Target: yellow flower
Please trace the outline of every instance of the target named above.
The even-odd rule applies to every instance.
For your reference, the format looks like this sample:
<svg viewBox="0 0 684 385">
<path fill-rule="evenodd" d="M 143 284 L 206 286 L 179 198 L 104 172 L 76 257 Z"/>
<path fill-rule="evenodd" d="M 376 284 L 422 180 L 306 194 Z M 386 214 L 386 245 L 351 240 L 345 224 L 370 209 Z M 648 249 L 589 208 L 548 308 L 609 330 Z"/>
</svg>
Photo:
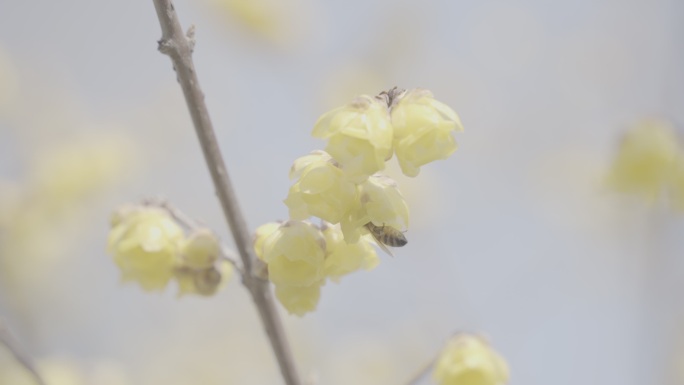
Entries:
<svg viewBox="0 0 684 385">
<path fill-rule="evenodd" d="M 669 124 L 657 121 L 649 121 L 641 123 L 625 134 L 620 146 L 617 156 L 613 163 L 609 177 L 609 183 L 619 191 L 631 193 L 641 196 L 652 203 L 658 200 L 674 183 L 675 195 L 679 185 L 678 180 L 678 172 L 682 159 L 682 150 L 675 132 Z"/>
<path fill-rule="evenodd" d="M 108 241 L 108 249 L 122 273 L 123 281 L 134 281 L 141 285 L 145 290 L 160 290 L 164 288 L 172 277 L 177 261 L 180 246 L 184 239 L 184 234 L 181 228 L 169 215 L 165 210 L 151 207 L 141 207 L 140 209 L 130 211 L 128 216 L 118 219 L 118 223 L 111 229 Z"/>
<path fill-rule="evenodd" d="M 179 267 L 174 271 L 174 275 L 178 283 L 179 288 L 178 297 L 188 294 L 195 294 L 203 296 L 212 296 L 227 283 L 232 275 L 233 269 L 231 264 L 226 261 L 221 261 L 217 267 L 212 266 L 207 268 L 199 269 L 195 269 L 188 267 Z"/>
<path fill-rule="evenodd" d="M 220 245 L 219 241 L 215 235 L 211 230 L 205 228 L 201 228 L 193 231 L 185 241 L 182 246 L 181 253 L 183 266 L 189 267 L 195 269 L 205 269 L 213 266 L 220 253 Z"/>
<path fill-rule="evenodd" d="M 433 373 L 433 377 L 439 385 L 503 385 L 508 381 L 509 377 L 508 367 L 504 359 L 491 348 L 484 340 L 475 336 L 465 335 L 458 335 L 449 342 L 442 352 L 437 362 Z"/>
<path fill-rule="evenodd" d="M 457 145 L 451 132 L 463 130 L 459 117 L 451 108 L 433 98 L 432 94 L 428 90 L 416 89 L 406 93 L 392 109 L 391 116 L 394 133 L 394 150 L 402 170 L 405 175 L 413 177 L 418 176 L 421 166 L 436 160 L 448 158 L 456 149 Z"/>
<path fill-rule="evenodd" d="M 280 228 L 281 224 L 280 222 L 270 222 L 261 226 L 256 229 L 253 242 L 254 246 L 255 253 L 258 258 L 263 261 L 264 259 L 263 254 L 263 247 L 265 240 L 276 232 Z"/>
<path fill-rule="evenodd" d="M 294 315 L 301 316 L 316 309 L 318 303 L 320 298 L 320 288 L 324 281 L 319 281 L 307 286 L 299 286 L 277 285 L 275 287 L 275 293 L 276 297 L 289 313 Z"/>
<path fill-rule="evenodd" d="M 308 286 L 320 280 L 324 277 L 323 269 L 326 249 L 325 240 L 319 229 L 310 223 L 299 221 L 289 221 L 284 223 L 271 235 L 266 238 L 263 244 L 263 260 L 267 263 L 270 280 L 277 285 L 300 286 Z"/>
<path fill-rule="evenodd" d="M 339 226 L 328 226 L 322 231 L 325 237 L 327 249 L 327 253 L 324 266 L 325 275 L 335 281 L 339 280 L 340 277 L 361 269 L 370 270 L 376 267 L 379 263 L 379 259 L 375 250 L 370 243 L 365 238 L 356 243 L 347 243 L 344 238 Z"/>
<path fill-rule="evenodd" d="M 341 221 L 341 226 L 345 240 L 349 243 L 356 243 L 362 233 L 366 232 L 364 227 L 367 223 L 371 222 L 377 226 L 389 226 L 401 231 L 407 230 L 409 217 L 408 206 L 398 189 L 396 182 L 387 176 L 377 174 L 370 177 L 357 187 L 359 199 L 357 205 L 351 210 L 350 214 Z"/>
<path fill-rule="evenodd" d="M 362 182 L 369 176 L 385 168 L 385 161 L 392 156 L 392 127 L 389 117 L 387 106 L 384 101 L 363 94 L 347 105 L 328 112 L 320 117 L 313 128 L 312 136 L 329 140 L 325 150 L 339 163 L 347 178 L 356 183 Z"/>
<path fill-rule="evenodd" d="M 298 181 L 290 188 L 288 196 L 284 202 L 288 206 L 291 219 L 304 220 L 311 216 L 315 216 L 332 223 L 338 223 L 348 211 L 356 198 L 356 189 L 354 184 L 346 180 L 341 169 L 332 163 L 329 155 L 323 152 L 318 152 L 299 159 L 294 163 L 291 173 L 291 177 L 299 177 Z"/>
</svg>

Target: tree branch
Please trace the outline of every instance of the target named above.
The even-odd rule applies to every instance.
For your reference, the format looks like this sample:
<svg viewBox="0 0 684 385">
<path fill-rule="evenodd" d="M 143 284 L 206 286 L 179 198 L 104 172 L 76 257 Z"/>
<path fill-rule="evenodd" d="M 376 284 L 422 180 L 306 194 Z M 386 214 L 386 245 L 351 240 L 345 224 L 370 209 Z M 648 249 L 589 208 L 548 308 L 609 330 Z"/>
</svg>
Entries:
<svg viewBox="0 0 684 385">
<path fill-rule="evenodd" d="M 268 282 L 255 277 L 253 270 L 253 263 L 256 259 L 252 247 L 251 237 L 239 206 L 223 160 L 204 99 L 204 95 L 200 88 L 192 59 L 192 54 L 194 43 L 192 27 L 187 37 L 183 32 L 171 0 L 153 0 L 162 31 L 162 37 L 159 41 L 159 50 L 170 57 L 174 65 L 194 126 L 222 208 L 233 235 L 244 268 L 243 283 L 252 296 L 280 367 L 282 375 L 287 385 L 301 385 L 296 371 L 290 349 L 274 303 Z"/>
<path fill-rule="evenodd" d="M 0 345 L 5 345 L 19 363 L 29 372 L 38 385 L 45 385 L 45 382 L 36 369 L 29 355 L 20 347 L 18 342 L 14 336 L 0 318 Z"/>
</svg>

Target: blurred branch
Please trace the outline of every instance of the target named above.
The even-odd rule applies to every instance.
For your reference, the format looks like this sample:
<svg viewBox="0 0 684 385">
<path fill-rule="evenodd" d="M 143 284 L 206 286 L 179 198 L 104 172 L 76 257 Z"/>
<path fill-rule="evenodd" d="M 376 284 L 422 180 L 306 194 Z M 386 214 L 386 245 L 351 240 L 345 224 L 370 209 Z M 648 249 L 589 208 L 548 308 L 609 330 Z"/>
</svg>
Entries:
<svg viewBox="0 0 684 385">
<path fill-rule="evenodd" d="M 19 363 L 29 372 L 38 385 L 45 385 L 45 382 L 35 368 L 30 356 L 20 347 L 18 342 L 1 318 L 0 321 L 0 344 L 5 345 Z"/>
<path fill-rule="evenodd" d="M 199 85 L 192 58 L 192 53 L 194 46 L 194 29 L 190 29 L 188 35 L 184 34 L 171 0 L 153 0 L 162 31 L 162 37 L 158 42 L 160 51 L 171 58 L 180 84 L 208 167 L 225 216 L 231 230 L 244 267 L 243 283 L 252 296 L 280 367 L 281 373 L 287 385 L 300 385 L 301 383 L 295 368 L 291 352 L 275 305 L 269 283 L 255 276 L 252 266 L 256 260 L 252 246 L 251 237 L 242 214 L 224 163 L 204 99 L 204 95 Z"/>
</svg>

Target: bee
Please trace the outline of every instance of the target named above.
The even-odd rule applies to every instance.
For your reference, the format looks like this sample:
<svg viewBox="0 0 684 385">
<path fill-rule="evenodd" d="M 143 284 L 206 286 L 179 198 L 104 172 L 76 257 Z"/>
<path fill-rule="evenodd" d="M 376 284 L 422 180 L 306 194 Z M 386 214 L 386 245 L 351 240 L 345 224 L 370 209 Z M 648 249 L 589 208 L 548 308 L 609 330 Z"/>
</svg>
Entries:
<svg viewBox="0 0 684 385">
<path fill-rule="evenodd" d="M 372 222 L 368 222 L 365 226 L 373 237 L 380 248 L 392 257 L 393 255 L 387 246 L 396 247 L 401 247 L 407 244 L 407 240 L 402 232 L 392 227 L 384 225 L 382 226 L 375 226 Z"/>
</svg>

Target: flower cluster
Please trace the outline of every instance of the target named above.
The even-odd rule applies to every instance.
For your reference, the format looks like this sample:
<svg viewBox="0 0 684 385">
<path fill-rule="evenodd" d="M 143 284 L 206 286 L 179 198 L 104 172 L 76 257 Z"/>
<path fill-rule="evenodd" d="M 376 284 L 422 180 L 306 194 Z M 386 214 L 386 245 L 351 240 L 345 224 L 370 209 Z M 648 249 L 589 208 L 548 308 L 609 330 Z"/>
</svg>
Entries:
<svg viewBox="0 0 684 385">
<path fill-rule="evenodd" d="M 634 194 L 642 197 L 649 202 L 653 203 L 662 198 L 669 198 L 670 203 L 677 208 L 684 209 L 684 148 L 674 130 L 668 123 L 659 121 L 646 121 L 636 126 L 625 134 L 616 157 L 613 163 L 609 177 L 609 182 L 615 190 Z"/>
<path fill-rule="evenodd" d="M 433 374 L 435 381 L 440 385 L 502 385 L 508 382 L 509 374 L 508 367 L 504 359 L 490 347 L 484 339 L 476 336 L 461 334 L 451 339 L 441 353 L 436 363 Z"/>
<path fill-rule="evenodd" d="M 209 229 L 198 228 L 187 234 L 166 209 L 150 206 L 123 206 L 114 212 L 111 219 L 111 229 L 108 241 L 108 249 L 122 273 L 122 281 L 127 282 L 136 282 L 146 291 L 164 290 L 171 280 L 175 279 L 179 287 L 179 295 L 192 294 L 211 296 L 229 279 L 232 273 L 232 266 L 226 261 L 219 258 L 221 251 L 219 240 Z"/>
<path fill-rule="evenodd" d="M 406 241 L 401 232 L 408 229 L 409 213 L 408 207 L 395 181 L 380 173 L 385 167 L 385 163 L 395 155 L 404 174 L 413 177 L 417 176 L 421 166 L 439 159 L 445 159 L 456 150 L 456 144 L 451 132 L 462 130 L 460 120 L 453 110 L 434 99 L 430 91 L 422 90 L 403 91 L 395 88 L 376 97 L 362 95 L 346 105 L 325 113 L 314 125 L 312 136 L 328 140 L 324 151 L 315 151 L 294 161 L 289 177 L 295 180 L 284 202 L 288 206 L 290 220 L 281 224 L 270 223 L 258 228 L 255 238 L 255 250 L 260 259 L 267 265 L 268 277 L 276 285 L 276 296 L 291 313 L 300 315 L 315 309 L 320 295 L 320 288 L 328 277 L 335 280 L 356 270 L 373 268 L 379 262 L 369 237 L 385 250 L 383 238 L 400 236 L 401 240 L 394 245 L 404 245 Z M 306 221 L 312 216 L 322 220 L 320 227 Z"/>
<path fill-rule="evenodd" d="M 351 245 L 344 241 L 340 227 L 325 223 L 319 227 L 307 221 L 292 220 L 282 223 L 267 223 L 257 229 L 254 245 L 257 257 L 268 265 L 268 278 L 274 283 L 276 296 L 289 312 L 300 316 L 315 309 L 320 297 L 320 289 L 327 279 L 338 281 L 340 277 L 361 269 L 370 270 L 380 262 L 376 253 L 367 238 Z"/>
</svg>

